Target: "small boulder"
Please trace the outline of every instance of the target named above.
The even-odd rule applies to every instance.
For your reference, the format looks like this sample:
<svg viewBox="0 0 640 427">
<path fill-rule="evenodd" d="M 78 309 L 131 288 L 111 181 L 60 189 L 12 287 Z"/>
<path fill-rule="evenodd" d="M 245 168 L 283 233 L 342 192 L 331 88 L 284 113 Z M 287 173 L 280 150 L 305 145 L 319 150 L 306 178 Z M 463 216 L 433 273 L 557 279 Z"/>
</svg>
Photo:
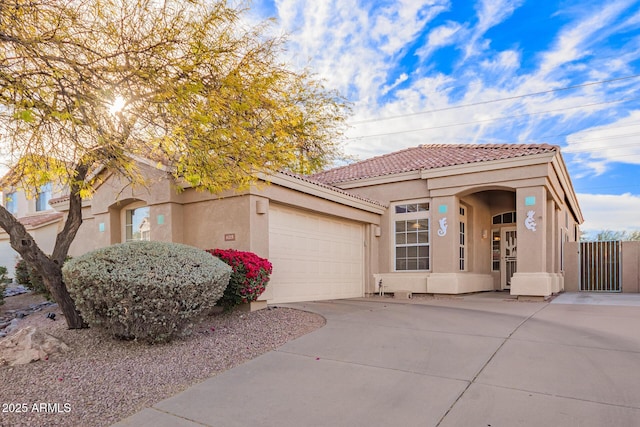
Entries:
<svg viewBox="0 0 640 427">
<path fill-rule="evenodd" d="M 7 365 L 12 366 L 26 364 L 36 361 L 46 359 L 49 355 L 61 352 L 65 352 L 70 349 L 64 342 L 32 326 L 28 326 L 12 335 L 4 338 L 0 342 L 0 365 Z"/>
<path fill-rule="evenodd" d="M 4 331 L 7 335 L 10 334 L 18 329 L 19 319 L 14 317 L 4 329 Z"/>
</svg>

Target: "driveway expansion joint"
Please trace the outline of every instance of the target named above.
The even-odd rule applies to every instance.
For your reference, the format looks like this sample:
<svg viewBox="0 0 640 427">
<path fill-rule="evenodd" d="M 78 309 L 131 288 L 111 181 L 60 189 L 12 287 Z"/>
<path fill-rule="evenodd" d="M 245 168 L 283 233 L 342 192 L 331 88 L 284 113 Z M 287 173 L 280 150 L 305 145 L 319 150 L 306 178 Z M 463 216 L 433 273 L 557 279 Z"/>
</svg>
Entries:
<svg viewBox="0 0 640 427">
<path fill-rule="evenodd" d="M 476 381 L 473 383 L 477 384 L 506 390 L 517 391 L 534 395 L 562 398 L 580 402 L 602 405 L 619 408 L 628 409 L 640 410 L 640 406 L 626 405 L 600 401 L 582 398 L 555 393 L 546 393 L 544 392 L 506 386 L 489 383 L 487 382 Z"/>
<path fill-rule="evenodd" d="M 296 356 L 309 359 L 314 359 L 317 361 L 328 361 L 355 366 L 360 366 L 368 368 L 373 368 L 388 371 L 405 373 L 423 376 L 424 377 L 430 377 L 449 380 L 458 381 L 466 383 L 470 383 L 469 379 L 438 375 L 418 371 L 402 369 L 362 363 L 348 361 L 326 357 L 320 357 L 303 353 L 291 352 L 279 349 L 277 349 L 273 351 L 276 352 Z"/>
<path fill-rule="evenodd" d="M 487 360 L 468 384 L 443 415 L 437 423 L 436 427 L 440 426 L 443 421 L 468 390 L 472 384 L 476 383 L 476 380 L 497 354 L 518 330 L 528 321 L 540 312 L 549 306 L 548 304 L 544 304 L 539 309 L 532 313 L 524 319 L 510 332 L 508 336 L 504 338 L 502 342 Z"/>
</svg>

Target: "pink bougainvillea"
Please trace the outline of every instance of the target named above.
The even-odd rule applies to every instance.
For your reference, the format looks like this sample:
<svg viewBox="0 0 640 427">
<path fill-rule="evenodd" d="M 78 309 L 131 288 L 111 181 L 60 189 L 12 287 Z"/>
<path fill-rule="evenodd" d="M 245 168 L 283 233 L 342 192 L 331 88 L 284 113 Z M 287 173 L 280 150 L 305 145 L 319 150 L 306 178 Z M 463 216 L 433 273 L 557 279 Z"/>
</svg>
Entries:
<svg viewBox="0 0 640 427">
<path fill-rule="evenodd" d="M 207 252 L 217 257 L 233 268 L 229 283 L 219 304 L 225 307 L 230 308 L 239 304 L 255 301 L 264 291 L 269 280 L 269 277 L 272 271 L 272 264 L 266 259 L 262 258 L 251 252 L 240 251 L 232 249 L 223 250 L 221 249 L 209 249 Z"/>
</svg>

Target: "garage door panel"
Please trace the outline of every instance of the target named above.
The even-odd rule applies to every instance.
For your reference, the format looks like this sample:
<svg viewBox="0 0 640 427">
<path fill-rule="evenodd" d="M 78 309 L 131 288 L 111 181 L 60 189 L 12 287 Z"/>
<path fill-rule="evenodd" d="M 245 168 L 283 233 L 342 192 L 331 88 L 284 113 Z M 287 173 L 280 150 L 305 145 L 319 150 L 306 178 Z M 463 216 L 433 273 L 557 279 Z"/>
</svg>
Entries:
<svg viewBox="0 0 640 427">
<path fill-rule="evenodd" d="M 272 205 L 269 212 L 270 260 L 275 267 L 269 285 L 272 289 L 272 298 L 268 302 L 287 302 L 358 297 L 363 296 L 364 263 L 363 226 L 355 222 L 328 217 L 286 207 Z"/>
</svg>

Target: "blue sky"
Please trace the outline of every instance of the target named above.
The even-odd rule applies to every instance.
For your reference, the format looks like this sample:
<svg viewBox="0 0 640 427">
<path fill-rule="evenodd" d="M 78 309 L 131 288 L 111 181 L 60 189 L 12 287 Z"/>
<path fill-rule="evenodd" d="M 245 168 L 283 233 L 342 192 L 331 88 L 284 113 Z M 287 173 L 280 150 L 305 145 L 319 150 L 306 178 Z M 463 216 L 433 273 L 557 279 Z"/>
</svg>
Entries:
<svg viewBox="0 0 640 427">
<path fill-rule="evenodd" d="M 250 13 L 253 19 L 277 18 L 274 30 L 289 34 L 287 61 L 297 67 L 308 66 L 326 81 L 326 86 L 342 93 L 354 106 L 344 150 L 362 159 L 424 143 L 548 143 L 560 146 L 586 219 L 583 230 L 640 230 L 640 1 L 620 0 L 543 0 L 399 0 L 377 1 L 355 0 L 254 0 Z"/>
</svg>

